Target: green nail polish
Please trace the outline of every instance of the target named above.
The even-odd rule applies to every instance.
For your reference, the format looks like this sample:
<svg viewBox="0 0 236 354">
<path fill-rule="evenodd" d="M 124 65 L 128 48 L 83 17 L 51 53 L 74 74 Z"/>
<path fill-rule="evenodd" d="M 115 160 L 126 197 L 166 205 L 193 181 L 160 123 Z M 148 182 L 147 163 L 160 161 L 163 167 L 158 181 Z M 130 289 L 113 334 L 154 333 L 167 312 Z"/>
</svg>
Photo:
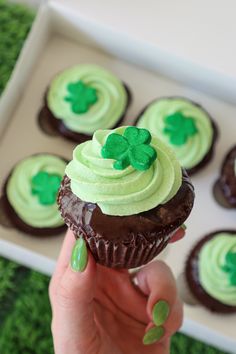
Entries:
<svg viewBox="0 0 236 354">
<path fill-rule="evenodd" d="M 187 226 L 183 223 L 181 226 L 182 229 L 185 230 L 187 229 Z"/>
<path fill-rule="evenodd" d="M 152 311 L 152 315 L 153 321 L 156 326 L 159 326 L 163 324 L 167 320 L 169 313 L 170 310 L 169 305 L 166 301 L 162 300 L 160 301 L 158 301 L 154 306 Z"/>
<path fill-rule="evenodd" d="M 78 272 L 82 272 L 85 270 L 87 263 L 87 261 L 88 257 L 86 244 L 83 238 L 81 236 L 76 242 L 76 243 L 73 249 L 71 257 L 71 267 L 73 271 Z"/>
<path fill-rule="evenodd" d="M 164 333 L 165 332 L 163 327 L 159 326 L 160 327 L 154 327 L 148 330 L 145 334 L 143 338 L 143 343 L 144 345 L 148 345 L 160 340 L 163 337 Z"/>
</svg>

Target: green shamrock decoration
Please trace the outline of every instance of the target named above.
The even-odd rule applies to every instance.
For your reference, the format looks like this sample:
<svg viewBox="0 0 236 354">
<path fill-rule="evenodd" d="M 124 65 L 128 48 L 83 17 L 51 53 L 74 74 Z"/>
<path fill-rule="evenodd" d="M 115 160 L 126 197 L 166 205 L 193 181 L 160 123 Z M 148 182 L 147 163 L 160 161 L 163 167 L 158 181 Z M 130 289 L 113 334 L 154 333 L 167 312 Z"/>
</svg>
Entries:
<svg viewBox="0 0 236 354">
<path fill-rule="evenodd" d="M 188 138 L 194 135 L 198 132 L 194 118 L 185 116 L 180 112 L 176 112 L 172 114 L 165 117 L 165 122 L 164 133 L 169 135 L 170 142 L 172 145 L 176 145 L 179 146 L 184 144 L 187 142 Z"/>
<path fill-rule="evenodd" d="M 102 147 L 101 154 L 103 158 L 113 159 L 117 160 L 116 161 L 113 166 L 116 170 L 122 170 L 130 165 L 134 168 L 141 171 L 147 170 L 150 167 L 157 157 L 156 151 L 153 147 L 149 145 L 151 141 L 151 135 L 149 131 L 145 129 L 141 129 L 136 127 L 127 127 L 122 135 L 115 133 L 110 134 L 107 138 L 105 145 Z"/>
<path fill-rule="evenodd" d="M 39 171 L 37 174 L 32 177 L 31 182 L 31 191 L 33 195 L 37 195 L 37 196 L 41 205 L 51 205 L 55 203 L 56 201 L 58 190 L 60 186 L 61 178 L 61 176 L 57 174 L 51 174 L 45 171 Z"/>
<path fill-rule="evenodd" d="M 227 273 L 228 273 L 230 285 L 236 286 L 236 252 L 231 252 L 231 251 L 227 253 L 225 259 L 225 265 L 221 268 Z"/>
<path fill-rule="evenodd" d="M 96 91 L 97 90 L 92 87 L 91 87 L 83 82 L 83 81 L 79 80 L 78 82 L 68 84 L 67 89 L 69 93 L 69 95 L 64 98 L 65 101 L 70 102 L 73 113 L 79 114 L 87 112 L 90 106 L 94 104 L 97 100 L 98 99 Z"/>
</svg>

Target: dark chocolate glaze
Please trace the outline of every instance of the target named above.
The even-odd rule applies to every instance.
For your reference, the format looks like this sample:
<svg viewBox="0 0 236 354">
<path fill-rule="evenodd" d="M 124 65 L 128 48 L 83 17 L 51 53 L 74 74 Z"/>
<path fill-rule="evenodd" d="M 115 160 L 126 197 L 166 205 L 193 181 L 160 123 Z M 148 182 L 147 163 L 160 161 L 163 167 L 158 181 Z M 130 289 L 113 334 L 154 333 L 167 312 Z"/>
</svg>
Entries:
<svg viewBox="0 0 236 354">
<path fill-rule="evenodd" d="M 50 236 L 57 235 L 61 233 L 66 231 L 66 226 L 65 224 L 57 227 L 51 228 L 47 227 L 43 228 L 36 228 L 32 226 L 27 224 L 20 218 L 11 205 L 7 197 L 7 184 L 10 177 L 13 172 L 14 168 L 12 170 L 6 179 L 6 180 L 3 186 L 1 200 L 1 208 L 3 208 L 4 215 L 9 219 L 9 224 L 10 222 L 11 226 L 19 230 L 24 233 L 35 236 Z M 57 155 L 55 155 L 55 156 L 59 157 L 67 163 L 69 161 Z M 3 222 L 2 226 L 7 226 Z M 10 225 L 7 225 L 8 229 Z M 44 154 L 46 153 L 41 153 Z M 39 154 L 34 154 L 37 155 Z M 52 155 L 54 154 L 49 154 Z"/>
<path fill-rule="evenodd" d="M 39 112 L 38 117 L 38 122 L 40 127 L 46 134 L 53 135 L 62 135 L 67 139 L 78 143 L 82 143 L 90 139 L 91 141 L 92 135 L 86 135 L 88 134 L 74 132 L 70 130 L 66 127 L 61 119 L 57 119 L 50 110 L 47 104 L 47 94 L 48 90 L 47 88 L 44 98 L 44 105 Z M 131 92 L 127 85 L 123 84 L 127 93 L 127 103 L 124 111 L 119 120 L 116 124 L 112 129 L 116 128 L 116 127 L 120 126 L 125 117 L 126 112 L 132 100 Z"/>
<path fill-rule="evenodd" d="M 131 268 L 139 266 L 148 262 L 159 253 L 168 243 L 172 234 L 188 217 L 193 206 L 194 198 L 194 190 L 187 175 L 183 170 L 183 182 L 178 192 L 170 201 L 151 210 L 134 215 L 126 216 L 111 216 L 103 214 L 98 205 L 91 203 L 86 203 L 73 194 L 70 187 L 70 180 L 66 175 L 62 182 L 58 197 L 59 208 L 63 217 L 65 222 L 74 233 L 77 238 L 80 233 L 84 236 L 97 262 L 110 267 L 116 267 Z"/>
<path fill-rule="evenodd" d="M 231 207 L 235 208 L 236 206 L 236 179 L 235 170 L 236 150 L 236 146 L 234 146 L 227 154 L 222 164 L 220 176 L 217 182 L 217 186 L 218 186 L 224 198 Z"/>
<path fill-rule="evenodd" d="M 195 298 L 204 306 L 213 312 L 223 313 L 228 314 L 232 313 L 236 311 L 236 306 L 231 306 L 224 304 L 211 296 L 205 291 L 201 285 L 199 278 L 199 270 L 198 268 L 199 254 L 202 248 L 206 242 L 215 237 L 215 235 L 222 232 L 226 232 L 232 235 L 232 237 L 236 237 L 236 230 L 218 230 L 207 235 L 198 242 L 193 249 L 189 255 L 186 263 L 185 270 L 185 274 L 188 285 Z"/>
<path fill-rule="evenodd" d="M 174 96 L 170 96 L 172 97 L 162 97 L 151 102 L 141 111 L 136 119 L 134 124 L 137 125 L 138 121 L 148 107 L 154 102 L 156 102 L 163 99 L 182 99 L 187 100 L 205 112 L 207 116 L 208 116 L 212 126 L 213 131 L 213 135 L 212 144 L 209 151 L 207 153 L 201 161 L 196 165 L 189 169 L 187 169 L 187 172 L 190 176 L 196 173 L 200 170 L 206 165 L 210 162 L 214 155 L 215 144 L 217 140 L 219 135 L 219 131 L 216 124 L 207 111 L 199 104 L 191 100 L 184 97 Z"/>
<path fill-rule="evenodd" d="M 58 227 L 52 228 L 35 228 L 23 222 L 23 221 L 16 213 L 9 202 L 5 193 L 1 198 L 1 205 L 4 209 L 5 212 L 7 216 L 11 222 L 13 227 L 19 230 L 24 233 L 35 236 L 50 236 L 57 235 L 61 233 L 66 231 L 66 225 L 62 225 Z"/>
</svg>

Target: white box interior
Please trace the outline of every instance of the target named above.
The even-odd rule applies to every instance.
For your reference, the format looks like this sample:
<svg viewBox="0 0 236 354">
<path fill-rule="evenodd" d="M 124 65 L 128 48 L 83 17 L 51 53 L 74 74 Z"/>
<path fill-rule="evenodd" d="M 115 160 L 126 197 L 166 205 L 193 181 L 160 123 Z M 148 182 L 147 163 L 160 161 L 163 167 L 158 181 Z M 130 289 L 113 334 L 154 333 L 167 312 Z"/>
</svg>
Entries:
<svg viewBox="0 0 236 354">
<path fill-rule="evenodd" d="M 112 71 L 131 88 L 133 101 L 127 115 L 126 122 L 132 123 L 143 107 L 154 98 L 163 96 L 182 95 L 202 104 L 216 120 L 220 130 L 220 136 L 213 161 L 192 179 L 196 192 L 196 199 L 194 209 L 187 223 L 187 236 L 176 244 L 169 246 L 166 259 L 176 276 L 182 273 L 185 259 L 190 249 L 200 237 L 213 230 L 225 228 L 235 228 L 235 211 L 222 209 L 214 200 L 212 194 L 212 186 L 217 177 L 221 162 L 226 152 L 236 142 L 236 106 L 215 98 L 164 76 L 166 72 L 175 78 L 182 74 L 182 81 L 191 83 L 191 71 L 185 72 L 184 61 L 178 74 L 164 53 L 159 53 L 157 49 L 121 33 L 109 31 L 106 26 L 97 24 L 51 1 L 40 10 L 31 33 L 0 103 L 0 133 L 2 132 L 0 143 L 0 158 L 2 162 L 0 177 L 1 186 L 10 170 L 18 160 L 36 152 L 51 152 L 70 158 L 74 144 L 59 137 L 50 137 L 41 131 L 37 123 L 37 115 L 42 103 L 44 92 L 54 74 L 71 65 L 81 63 L 96 63 Z M 47 238 L 30 237 L 11 229 L 0 227 L 0 253 L 28 265 L 47 273 L 51 273 L 64 235 Z M 183 328 L 185 332 L 236 354 L 236 315 L 221 316 L 212 314 L 199 306 L 185 305 L 185 322 Z M 206 72 L 202 72 L 199 67 L 199 84 L 206 79 Z"/>
</svg>

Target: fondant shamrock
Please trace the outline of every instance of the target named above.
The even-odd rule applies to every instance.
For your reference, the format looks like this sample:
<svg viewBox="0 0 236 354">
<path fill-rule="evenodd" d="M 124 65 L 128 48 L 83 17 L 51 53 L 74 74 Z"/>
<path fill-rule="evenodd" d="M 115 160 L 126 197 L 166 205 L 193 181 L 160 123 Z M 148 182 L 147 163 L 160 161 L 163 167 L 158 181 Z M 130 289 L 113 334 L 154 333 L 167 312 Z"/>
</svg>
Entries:
<svg viewBox="0 0 236 354">
<path fill-rule="evenodd" d="M 192 117 L 187 117 L 180 112 L 176 112 L 172 114 L 165 117 L 165 122 L 164 133 L 169 135 L 170 143 L 174 145 L 182 145 L 186 143 L 189 137 L 190 137 L 196 134 L 198 130 L 196 126 L 195 121 Z"/>
<path fill-rule="evenodd" d="M 40 204 L 45 205 L 50 205 L 55 203 L 57 197 L 57 193 L 60 186 L 61 178 L 61 176 L 57 174 L 51 174 L 45 171 L 39 171 L 37 174 L 32 177 L 31 182 L 31 192 L 38 197 Z"/>
<path fill-rule="evenodd" d="M 157 157 L 156 151 L 153 147 L 149 145 L 151 141 L 151 135 L 149 131 L 145 129 L 141 129 L 136 127 L 127 127 L 122 135 L 115 133 L 113 133 L 108 136 L 105 144 L 102 148 L 101 153 L 102 157 L 116 160 L 113 167 L 118 170 L 122 170 L 130 165 L 135 169 L 143 171 L 148 169 Z"/>
<path fill-rule="evenodd" d="M 236 286 L 236 252 L 229 252 L 226 254 L 225 261 L 225 265 L 223 266 L 223 270 L 228 273 L 229 279 L 230 284 L 234 286 Z"/>
<path fill-rule="evenodd" d="M 70 102 L 71 105 L 71 109 L 74 113 L 78 114 L 87 112 L 90 106 L 94 104 L 97 100 L 97 96 L 96 89 L 86 84 L 82 81 L 80 79 L 80 81 L 73 83 L 69 83 L 67 87 L 67 89 L 69 93 L 69 95 L 64 98 L 65 101 Z"/>
</svg>

